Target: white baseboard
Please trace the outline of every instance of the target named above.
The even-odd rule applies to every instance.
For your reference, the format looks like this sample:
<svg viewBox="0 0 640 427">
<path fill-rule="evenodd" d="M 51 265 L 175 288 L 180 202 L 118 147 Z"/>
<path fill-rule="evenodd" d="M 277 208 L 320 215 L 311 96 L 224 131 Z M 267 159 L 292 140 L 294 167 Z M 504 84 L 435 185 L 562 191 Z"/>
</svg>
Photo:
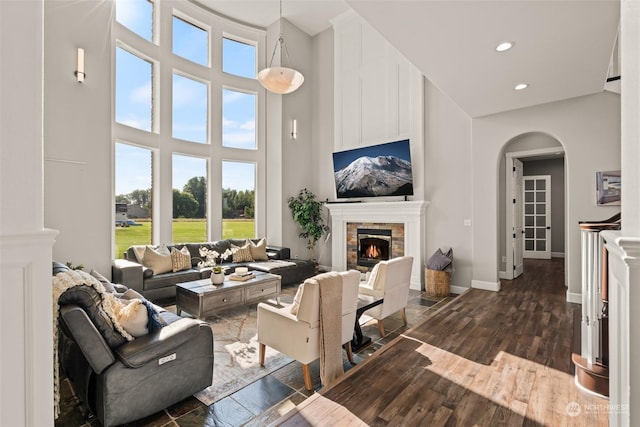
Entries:
<svg viewBox="0 0 640 427">
<path fill-rule="evenodd" d="M 472 280 L 471 287 L 471 288 L 498 292 L 499 290 L 500 292 L 500 282 L 491 282 L 475 280 Z"/>
<path fill-rule="evenodd" d="M 565 258 L 565 253 L 563 252 L 551 252 L 551 257 L 554 258 Z"/>
<path fill-rule="evenodd" d="M 566 298 L 567 302 L 573 303 L 582 304 L 582 297 L 581 293 L 576 293 L 570 292 L 567 289 L 566 294 Z"/>
<path fill-rule="evenodd" d="M 462 294 L 470 289 L 469 287 L 457 286 L 452 286 L 454 285 L 450 286 L 450 291 L 451 293 L 459 295 Z"/>
</svg>

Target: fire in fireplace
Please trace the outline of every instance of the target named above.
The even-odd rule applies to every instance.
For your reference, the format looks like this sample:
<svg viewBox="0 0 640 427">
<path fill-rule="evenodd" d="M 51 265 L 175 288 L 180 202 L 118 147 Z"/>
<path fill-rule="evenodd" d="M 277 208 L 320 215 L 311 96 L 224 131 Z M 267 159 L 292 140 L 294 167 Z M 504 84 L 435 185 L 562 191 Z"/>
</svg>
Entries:
<svg viewBox="0 0 640 427">
<path fill-rule="evenodd" d="M 357 231 L 357 241 L 358 245 L 357 258 L 357 265 L 370 267 L 382 260 L 388 260 L 390 256 L 391 242 L 392 234 L 390 229 L 359 229 Z"/>
</svg>

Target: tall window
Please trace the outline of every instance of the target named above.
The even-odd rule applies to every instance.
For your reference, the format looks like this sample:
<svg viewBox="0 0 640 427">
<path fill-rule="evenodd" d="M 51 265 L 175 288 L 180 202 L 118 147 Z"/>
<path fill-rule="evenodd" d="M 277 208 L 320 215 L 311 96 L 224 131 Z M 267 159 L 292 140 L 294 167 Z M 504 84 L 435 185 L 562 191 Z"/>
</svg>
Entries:
<svg viewBox="0 0 640 427">
<path fill-rule="evenodd" d="M 116 0 L 116 20 L 121 24 L 141 37 L 148 41 L 152 41 L 153 33 L 153 22 L 154 2 L 147 0 Z"/>
<path fill-rule="evenodd" d="M 223 238 L 251 238 L 255 237 L 255 164 L 251 163 L 224 161 L 222 170 L 223 174 L 223 198 L 222 202 L 223 210 Z"/>
<path fill-rule="evenodd" d="M 227 237 L 255 237 L 256 217 L 263 218 L 265 214 L 256 207 L 256 193 L 263 191 L 265 184 L 256 182 L 256 170 L 264 167 L 264 109 L 259 107 L 264 90 L 256 80 L 258 58 L 264 61 L 265 32 L 228 20 L 190 2 L 171 2 L 147 0 L 117 0 L 114 24 L 115 76 L 113 133 L 116 155 L 114 200 L 131 202 L 126 196 L 137 189 L 145 190 L 149 198 L 148 220 L 134 219 L 145 224 L 128 228 L 140 231 L 145 229 L 146 234 L 135 239 L 136 244 L 209 241 Z M 122 239 L 122 229 L 114 225 L 119 253 L 134 241 Z M 147 181 L 137 185 L 138 174 L 145 176 Z M 143 160 L 133 161 L 139 152 L 145 153 Z"/>
<path fill-rule="evenodd" d="M 152 102 L 153 96 L 152 73 L 153 68 L 152 63 L 120 47 L 116 47 L 116 99 L 115 110 L 117 122 L 146 131 L 152 131 Z"/>
<path fill-rule="evenodd" d="M 200 65 L 208 66 L 208 55 L 209 51 L 208 44 L 208 32 L 204 29 L 197 26 L 184 19 L 174 16 L 173 19 L 173 53 Z"/>
<path fill-rule="evenodd" d="M 129 246 L 151 244 L 152 192 L 152 152 L 147 149 L 137 147 L 116 141 L 115 152 L 115 239 L 116 246 L 114 257 L 121 258 Z"/>
<path fill-rule="evenodd" d="M 224 88 L 222 104 L 223 108 L 222 133 L 222 146 L 243 149 L 256 149 L 256 129 L 255 125 L 256 103 L 256 94 L 245 93 Z"/>
<path fill-rule="evenodd" d="M 241 42 L 228 38 L 223 38 L 223 72 L 248 78 L 255 78 L 257 70 L 256 65 L 256 48 L 253 44 Z"/>
<path fill-rule="evenodd" d="M 172 180 L 173 184 L 173 220 L 172 229 L 174 242 L 202 242 L 207 241 L 206 219 L 207 207 L 207 160 L 192 157 L 174 154 L 172 162 L 173 166 Z"/>
<path fill-rule="evenodd" d="M 207 143 L 207 124 L 208 120 L 207 97 L 207 85 L 198 81 L 177 74 L 173 74 L 173 79 L 173 137 L 194 142 Z"/>
</svg>

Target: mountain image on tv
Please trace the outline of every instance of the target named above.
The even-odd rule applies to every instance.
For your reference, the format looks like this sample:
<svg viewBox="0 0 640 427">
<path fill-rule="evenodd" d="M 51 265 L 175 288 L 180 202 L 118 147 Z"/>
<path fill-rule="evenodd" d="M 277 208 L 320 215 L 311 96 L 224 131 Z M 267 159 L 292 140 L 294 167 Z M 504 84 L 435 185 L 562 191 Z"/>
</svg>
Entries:
<svg viewBox="0 0 640 427">
<path fill-rule="evenodd" d="M 334 173 L 338 198 L 347 198 L 413 195 L 412 174 L 408 140 L 381 145 L 334 153 Z M 346 165 L 337 170 L 341 163 Z"/>
</svg>

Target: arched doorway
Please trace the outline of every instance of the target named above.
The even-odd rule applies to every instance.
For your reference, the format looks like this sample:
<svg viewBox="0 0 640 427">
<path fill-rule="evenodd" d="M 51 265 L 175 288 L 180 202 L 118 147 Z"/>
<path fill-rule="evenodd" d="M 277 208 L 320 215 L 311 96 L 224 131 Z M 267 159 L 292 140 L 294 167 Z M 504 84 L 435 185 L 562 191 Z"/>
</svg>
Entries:
<svg viewBox="0 0 640 427">
<path fill-rule="evenodd" d="M 553 136 L 540 132 L 531 132 L 514 137 L 506 143 L 501 153 L 501 174 L 499 194 L 499 239 L 500 264 L 499 274 L 501 279 L 513 279 L 523 272 L 523 257 L 539 258 L 564 257 L 565 249 L 565 166 L 564 149 L 561 143 Z"/>
</svg>

